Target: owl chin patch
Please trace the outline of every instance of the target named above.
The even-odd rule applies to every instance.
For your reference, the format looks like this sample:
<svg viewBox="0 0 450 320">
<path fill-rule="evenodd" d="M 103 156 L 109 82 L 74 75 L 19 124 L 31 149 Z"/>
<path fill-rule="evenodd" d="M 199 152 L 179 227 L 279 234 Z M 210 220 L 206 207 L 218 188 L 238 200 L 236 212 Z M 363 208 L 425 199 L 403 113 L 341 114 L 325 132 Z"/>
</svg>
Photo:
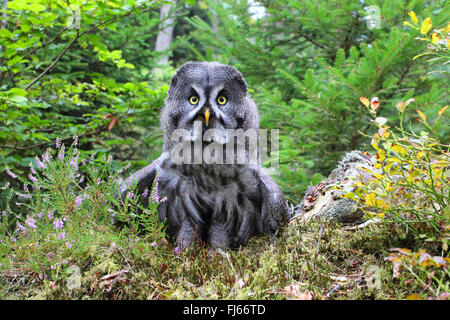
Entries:
<svg viewBox="0 0 450 320">
<path fill-rule="evenodd" d="M 236 165 L 249 164 L 254 165 L 258 164 L 258 157 L 259 153 L 258 146 L 258 130 L 253 129 L 249 129 L 245 131 L 241 129 L 236 130 L 220 128 L 210 128 L 205 131 L 201 121 L 195 121 L 193 129 L 189 130 L 183 129 L 178 129 L 172 132 L 171 138 L 174 143 L 170 151 L 171 161 L 175 164 L 179 165 L 184 164 L 223 164 Z"/>
</svg>

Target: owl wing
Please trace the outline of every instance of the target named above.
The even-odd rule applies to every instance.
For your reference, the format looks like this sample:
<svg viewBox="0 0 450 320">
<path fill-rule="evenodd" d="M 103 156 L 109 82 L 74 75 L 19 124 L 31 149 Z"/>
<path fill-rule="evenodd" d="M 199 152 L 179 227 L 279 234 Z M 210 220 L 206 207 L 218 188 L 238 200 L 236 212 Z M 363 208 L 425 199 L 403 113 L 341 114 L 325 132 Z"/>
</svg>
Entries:
<svg viewBox="0 0 450 320">
<path fill-rule="evenodd" d="M 147 187 L 150 193 L 150 191 L 154 180 L 160 167 L 162 161 L 160 156 L 159 158 L 155 160 L 150 164 L 143 168 L 139 170 L 126 179 L 123 183 L 120 184 L 120 190 L 121 198 L 123 199 L 130 187 L 136 182 L 137 190 L 141 195 Z"/>
<path fill-rule="evenodd" d="M 274 233 L 284 224 L 289 220 L 288 205 L 287 201 L 278 185 L 263 168 L 260 168 L 259 173 L 259 178 L 262 195 L 262 207 L 261 218 L 257 225 L 261 233 Z"/>
</svg>

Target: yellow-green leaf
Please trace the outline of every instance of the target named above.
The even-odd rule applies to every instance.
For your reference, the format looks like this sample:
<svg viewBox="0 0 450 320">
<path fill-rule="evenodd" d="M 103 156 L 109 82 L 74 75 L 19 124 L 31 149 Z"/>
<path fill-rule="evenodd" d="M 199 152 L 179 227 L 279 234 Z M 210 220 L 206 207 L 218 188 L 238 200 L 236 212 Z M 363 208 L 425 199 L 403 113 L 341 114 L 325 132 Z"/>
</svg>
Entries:
<svg viewBox="0 0 450 320">
<path fill-rule="evenodd" d="M 406 155 L 407 149 L 404 148 L 399 145 L 393 145 L 392 148 L 392 150 L 396 152 L 398 154 L 402 156 Z"/>
<path fill-rule="evenodd" d="M 376 194 L 373 192 L 368 194 L 365 197 L 365 201 L 368 206 L 375 206 L 375 202 Z"/>
<path fill-rule="evenodd" d="M 417 29 L 415 26 L 410 23 L 406 21 L 405 20 L 403 24 L 406 25 L 407 25 L 416 29 Z"/>
<path fill-rule="evenodd" d="M 408 13 L 411 18 L 411 19 L 415 25 L 416 23 L 417 25 L 418 20 L 415 13 L 412 11 L 411 11 Z"/>
<path fill-rule="evenodd" d="M 406 105 L 403 101 L 399 101 L 396 105 L 396 107 L 399 112 L 403 112 L 405 110 L 406 106 Z"/>
<path fill-rule="evenodd" d="M 448 105 L 444 106 L 446 107 L 441 108 L 438 112 L 439 116 L 441 116 L 445 111 L 448 107 Z"/>
<path fill-rule="evenodd" d="M 426 121 L 426 115 L 421 111 L 417 109 L 416 110 L 416 111 L 419 115 L 422 120 L 425 121 Z"/>
<path fill-rule="evenodd" d="M 432 44 L 436 44 L 439 40 L 439 36 L 437 32 L 433 32 L 430 37 L 430 42 L 431 40 Z"/>
<path fill-rule="evenodd" d="M 420 54 L 413 57 L 412 60 L 414 60 L 424 55 L 431 54 L 430 52 L 427 52 Z"/>
<path fill-rule="evenodd" d="M 369 106 L 370 102 L 368 98 L 364 97 L 360 97 L 360 101 L 367 107 Z"/>
<path fill-rule="evenodd" d="M 423 21 L 421 26 L 420 28 L 420 32 L 423 34 L 427 34 L 431 28 L 432 26 L 432 22 L 430 16 Z"/>
</svg>

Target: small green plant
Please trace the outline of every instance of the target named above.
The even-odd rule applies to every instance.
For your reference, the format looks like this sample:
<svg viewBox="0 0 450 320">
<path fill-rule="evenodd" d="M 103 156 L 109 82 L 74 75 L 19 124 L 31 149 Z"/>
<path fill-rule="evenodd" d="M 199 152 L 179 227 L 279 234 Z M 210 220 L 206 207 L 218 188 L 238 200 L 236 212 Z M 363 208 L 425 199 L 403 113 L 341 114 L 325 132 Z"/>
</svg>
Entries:
<svg viewBox="0 0 450 320">
<path fill-rule="evenodd" d="M 368 170 L 373 178 L 366 184 L 359 181 L 355 183 L 358 188 L 355 194 L 350 194 L 347 196 L 358 200 L 367 208 L 377 208 L 376 213 L 366 211 L 370 217 L 376 216 L 382 219 L 391 219 L 401 223 L 417 237 L 429 239 L 440 239 L 443 245 L 447 248 L 449 224 L 448 208 L 450 201 L 450 193 L 448 170 L 450 159 L 447 146 L 440 143 L 424 131 L 418 134 L 404 130 L 402 122 L 406 106 L 411 103 L 413 99 L 406 102 L 400 102 L 396 105 L 399 110 L 400 125 L 398 134 L 391 130 L 385 117 L 376 117 L 375 108 L 371 109 L 374 114 L 374 122 L 378 129 L 372 138 L 372 145 L 376 152 L 377 161 L 374 166 L 374 170 Z M 432 128 L 427 123 L 425 118 L 421 119 L 427 128 Z M 444 110 L 440 110 L 436 122 L 441 117 Z"/>
<path fill-rule="evenodd" d="M 168 200 L 164 197 L 160 198 L 159 191 L 159 177 L 158 174 L 153 182 L 150 192 L 147 187 L 141 195 L 136 194 L 136 185 L 133 185 L 123 196 L 121 200 L 112 199 L 118 212 L 113 214 L 117 220 L 124 224 L 136 236 L 141 234 L 148 238 L 158 235 L 158 238 L 165 238 L 164 225 L 159 223 L 157 209 L 160 204 Z"/>
<path fill-rule="evenodd" d="M 446 60 L 443 62 L 449 62 L 449 55 L 450 43 L 449 39 L 450 29 L 450 21 L 445 27 L 440 29 L 432 30 L 433 23 L 431 17 L 427 17 L 427 18 L 423 20 L 419 28 L 419 20 L 414 12 L 410 10 L 409 15 L 412 21 L 412 24 L 406 20 L 403 25 L 407 25 L 411 27 L 424 36 L 417 39 L 428 43 L 428 50 L 425 52 L 415 56 L 413 60 L 425 55 L 430 55 L 436 58 Z"/>
</svg>

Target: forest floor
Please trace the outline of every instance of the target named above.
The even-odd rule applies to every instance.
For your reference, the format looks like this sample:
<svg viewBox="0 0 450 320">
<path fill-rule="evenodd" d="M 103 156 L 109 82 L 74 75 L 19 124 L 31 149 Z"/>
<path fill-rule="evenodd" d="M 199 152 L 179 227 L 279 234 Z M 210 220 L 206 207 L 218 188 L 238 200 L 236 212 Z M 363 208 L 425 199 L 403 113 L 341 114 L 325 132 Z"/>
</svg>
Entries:
<svg viewBox="0 0 450 320">
<path fill-rule="evenodd" d="M 407 279 L 407 275 L 394 275 L 393 263 L 384 259 L 389 256 L 390 248 L 415 246 L 404 233 L 399 233 L 390 225 L 383 223 L 368 226 L 362 229 L 348 231 L 337 225 L 325 224 L 315 221 L 303 224 L 296 221 L 290 224 L 276 237 L 254 237 L 246 247 L 236 250 L 213 250 L 202 245 L 178 252 L 161 237 L 160 240 L 131 237 L 112 225 L 78 224 L 78 229 L 64 231 L 68 234 L 79 239 L 69 247 L 56 241 L 23 242 L 9 252 L 1 245 L 3 258 L 7 253 L 10 258 L 9 267 L 0 269 L 0 299 L 307 299 L 403 299 L 412 292 L 420 293 L 427 290 L 420 282 Z"/>
</svg>

